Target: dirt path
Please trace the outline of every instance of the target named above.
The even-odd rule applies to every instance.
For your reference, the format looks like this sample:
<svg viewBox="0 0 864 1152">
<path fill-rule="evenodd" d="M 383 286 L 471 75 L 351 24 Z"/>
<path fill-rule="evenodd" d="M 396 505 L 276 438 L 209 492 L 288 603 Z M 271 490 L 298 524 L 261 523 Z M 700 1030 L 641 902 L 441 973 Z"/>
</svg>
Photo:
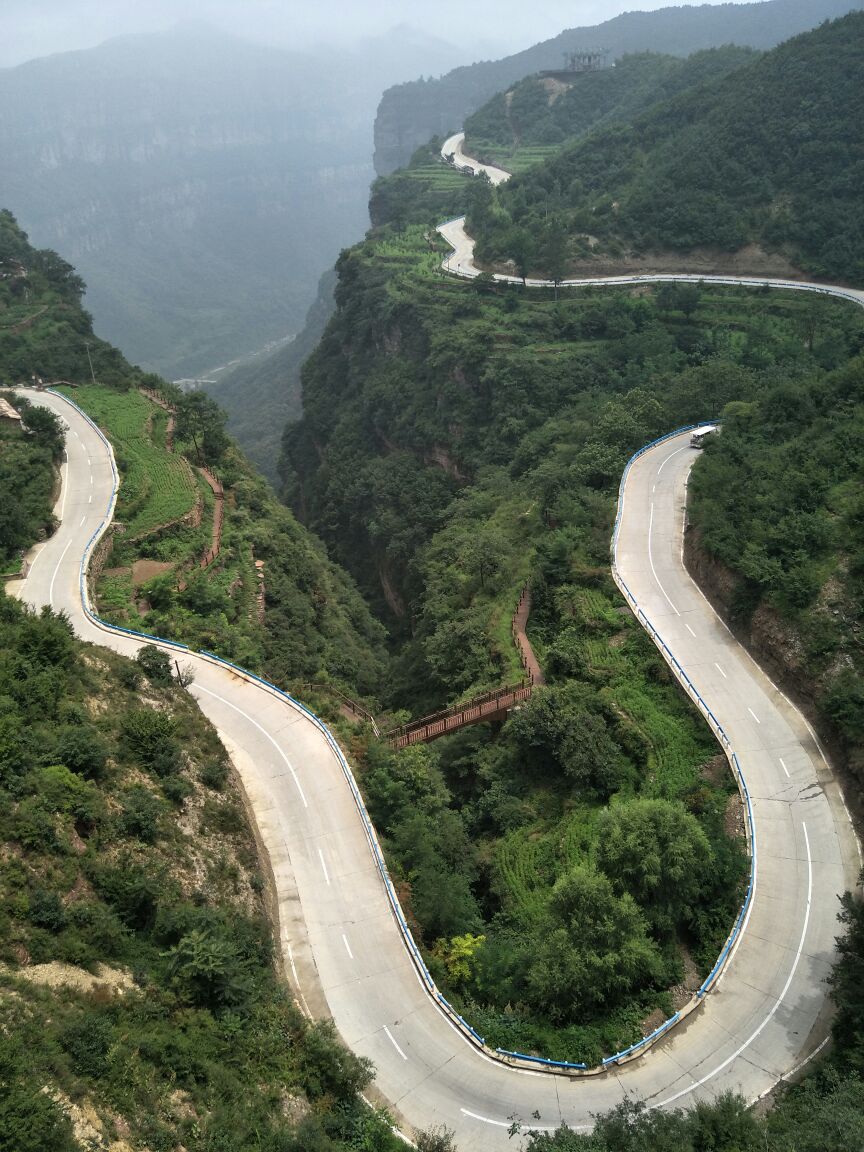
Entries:
<svg viewBox="0 0 864 1152">
<path fill-rule="evenodd" d="M 525 631 L 530 613 L 532 600 L 531 596 L 530 585 L 526 584 L 522 592 L 512 623 L 513 638 L 519 652 L 522 664 L 532 685 L 545 685 L 545 678 Z"/>
<path fill-rule="evenodd" d="M 198 470 L 209 486 L 214 496 L 214 514 L 211 535 L 211 548 L 200 561 L 200 567 L 206 568 L 217 558 L 221 550 L 221 544 L 224 516 L 224 489 L 217 477 L 208 469 L 202 466 Z"/>
</svg>

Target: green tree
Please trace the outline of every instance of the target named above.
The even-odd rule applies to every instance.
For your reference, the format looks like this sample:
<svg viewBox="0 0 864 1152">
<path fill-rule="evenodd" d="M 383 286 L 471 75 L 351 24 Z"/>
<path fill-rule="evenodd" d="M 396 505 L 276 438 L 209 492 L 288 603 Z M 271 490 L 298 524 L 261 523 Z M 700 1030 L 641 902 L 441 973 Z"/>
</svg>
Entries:
<svg viewBox="0 0 864 1152">
<path fill-rule="evenodd" d="M 228 439 L 225 432 L 226 414 L 212 398 L 200 389 L 182 394 L 177 403 L 177 434 L 180 439 L 192 441 L 199 461 L 203 463 L 215 463 L 220 460 L 228 445 Z"/>
<path fill-rule="evenodd" d="M 514 737 L 527 762 L 538 772 L 558 771 L 574 785 L 588 794 L 606 796 L 619 789 L 633 769 L 612 737 L 605 717 L 583 685 L 570 683 L 560 686 L 547 687 L 535 692 L 524 706 L 508 721 L 508 732 Z"/>
<path fill-rule="evenodd" d="M 80 1146 L 74 1138 L 71 1123 L 49 1094 L 42 1091 L 41 1085 L 19 1080 L 8 1081 L 0 1080 L 0 1152 L 80 1152 Z"/>
<path fill-rule="evenodd" d="M 148 644 L 141 648 L 135 657 L 136 661 L 152 684 L 160 686 L 170 684 L 172 680 L 172 670 L 171 659 L 166 653 L 153 644 Z"/>
<path fill-rule="evenodd" d="M 305 1030 L 299 1045 L 300 1057 L 300 1074 L 305 1091 L 314 1101 L 329 1095 L 341 1101 L 349 1100 L 366 1087 L 373 1078 L 373 1065 L 368 1059 L 356 1056 L 346 1048 L 337 1037 L 334 1024 L 331 1020 L 321 1020 L 309 1025 Z"/>
<path fill-rule="evenodd" d="M 562 280 L 566 278 L 568 263 L 568 254 L 567 250 L 568 236 L 567 230 L 560 218 L 554 217 L 542 228 L 538 252 L 538 260 L 547 278 L 553 281 L 556 301 L 558 297 L 558 288 Z"/>
<path fill-rule="evenodd" d="M 555 1021 L 578 1021 L 588 1012 L 613 1006 L 637 987 L 649 985 L 660 971 L 660 960 L 656 945 L 648 939 L 645 919 L 630 895 L 616 896 L 609 878 L 589 868 L 577 867 L 558 880 L 552 892 L 549 922 L 535 940 L 527 976 L 527 994 L 533 1006 Z"/>
<path fill-rule="evenodd" d="M 99 779 L 104 770 L 108 754 L 108 748 L 100 733 L 90 724 L 62 726 L 56 733 L 51 754 L 51 759 L 78 774 L 91 779 Z"/>
<path fill-rule="evenodd" d="M 707 837 L 695 817 L 680 804 L 660 799 L 637 799 L 618 804 L 601 814 L 598 830 L 597 863 L 614 884 L 617 891 L 631 894 L 643 909 L 654 927 L 663 932 L 670 932 L 687 921 L 709 878 L 714 855 Z"/>
<path fill-rule="evenodd" d="M 246 970 L 232 941 L 214 929 L 195 929 L 183 936 L 176 945 L 162 955 L 168 960 L 168 976 L 183 997 L 193 1003 L 209 1007 L 240 1003 L 248 993 L 249 988 Z"/>
<path fill-rule="evenodd" d="M 535 257 L 535 242 L 531 233 L 526 228 L 514 227 L 508 236 L 507 249 L 508 253 L 513 260 L 519 275 L 525 283 Z"/>
</svg>

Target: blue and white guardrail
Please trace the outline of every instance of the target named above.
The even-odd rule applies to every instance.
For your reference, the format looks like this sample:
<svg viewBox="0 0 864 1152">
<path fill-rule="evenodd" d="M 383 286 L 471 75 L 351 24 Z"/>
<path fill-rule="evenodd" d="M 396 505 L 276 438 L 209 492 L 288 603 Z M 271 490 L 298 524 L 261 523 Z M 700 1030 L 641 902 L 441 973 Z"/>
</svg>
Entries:
<svg viewBox="0 0 864 1152">
<path fill-rule="evenodd" d="M 94 429 L 107 448 L 112 471 L 112 490 L 103 520 L 88 541 L 81 558 L 79 580 L 82 607 L 88 619 L 103 630 L 192 655 L 224 667 L 265 689 L 304 715 L 321 732 L 338 761 L 355 802 L 371 852 L 404 943 L 424 987 L 438 1008 L 469 1042 L 490 1057 L 510 1066 L 526 1065 L 542 1071 L 573 1076 L 600 1074 L 611 1065 L 638 1057 L 700 1003 L 719 976 L 742 929 L 753 896 L 756 874 L 756 856 L 751 799 L 736 756 L 724 730 L 640 607 L 617 570 L 616 553 L 626 479 L 633 462 L 654 446 L 700 425 L 689 425 L 645 445 L 627 461 L 619 489 L 618 509 L 611 544 L 613 577 L 639 620 L 705 716 L 728 757 L 744 802 L 748 844 L 751 854 L 751 874 L 746 896 L 732 929 L 711 972 L 688 1004 L 640 1041 L 590 1067 L 583 1063 L 563 1061 L 487 1046 L 483 1037 L 459 1014 L 440 992 L 415 942 L 396 893 L 376 833 L 350 765 L 328 726 L 300 701 L 268 681 L 207 650 L 196 652 L 183 643 L 114 625 L 101 619 L 91 607 L 86 573 L 96 545 L 110 527 L 120 483 L 111 443 L 92 418 L 74 401 L 53 389 L 46 390 L 74 408 Z"/>
</svg>

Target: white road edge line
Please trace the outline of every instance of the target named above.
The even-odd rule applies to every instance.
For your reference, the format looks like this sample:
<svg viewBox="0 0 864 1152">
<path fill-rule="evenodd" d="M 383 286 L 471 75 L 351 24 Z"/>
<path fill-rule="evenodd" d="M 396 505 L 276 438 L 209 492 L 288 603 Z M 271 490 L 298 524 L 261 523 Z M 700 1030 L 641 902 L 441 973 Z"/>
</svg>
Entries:
<svg viewBox="0 0 864 1152">
<path fill-rule="evenodd" d="M 302 789 L 298 776 L 286 754 L 267 731 L 247 713 L 229 701 L 199 684 L 194 684 L 194 691 L 200 691 L 220 701 L 242 716 L 264 735 L 283 759 L 291 774 L 301 798 L 304 808 L 308 808 L 308 803 Z"/>
<path fill-rule="evenodd" d="M 68 460 L 68 452 L 65 452 L 65 459 L 66 478 L 65 482 L 63 476 L 62 465 L 60 471 L 60 480 L 62 493 L 61 498 L 61 505 L 58 519 L 62 522 L 64 518 L 67 495 L 69 487 L 68 480 L 69 461 Z"/>
<path fill-rule="evenodd" d="M 407 1062 L 408 1058 L 394 1038 L 389 1029 L 385 1024 L 383 1029 L 387 1036 L 402 1059 Z"/>
<path fill-rule="evenodd" d="M 653 559 L 652 542 L 654 511 L 654 504 L 652 500 L 650 510 L 648 540 L 648 553 L 650 566 L 656 582 L 667 602 L 675 613 L 680 616 L 680 612 L 671 600 L 666 591 L 657 574 Z"/>
<path fill-rule="evenodd" d="M 323 873 L 327 886 L 331 886 L 331 882 L 322 850 L 319 847 L 318 853 Z"/>
<path fill-rule="evenodd" d="M 803 821 L 801 825 L 804 836 L 807 855 L 808 877 L 806 909 L 800 940 L 789 974 L 782 990 L 766 1017 L 745 1042 L 712 1071 L 685 1089 L 651 1106 L 653 1108 L 666 1107 L 700 1087 L 720 1072 L 740 1056 L 761 1033 L 771 1020 L 782 1003 L 794 977 L 803 951 L 811 909 L 813 872 L 810 845 L 806 825 Z"/>
<path fill-rule="evenodd" d="M 486 1124 L 507 1129 L 511 1128 L 511 1122 L 500 1121 L 481 1116 L 463 1107 L 459 1110 L 466 1116 Z"/>
<path fill-rule="evenodd" d="M 314 1018 L 303 993 L 300 983 L 290 942 L 286 940 L 286 944 L 291 968 L 295 984 L 304 1008 L 307 1018 L 311 1020 Z"/>
<path fill-rule="evenodd" d="M 519 1121 L 503 1121 L 495 1120 L 482 1116 L 463 1107 L 459 1110 L 466 1116 L 483 1123 L 493 1126 L 510 1129 L 515 1122 L 520 1129 Z M 552 1125 L 544 1126 L 531 1123 L 529 1127 L 532 1132 L 556 1132 L 561 1125 Z M 593 1125 L 568 1125 L 569 1130 L 577 1132 L 584 1131 L 592 1131 Z"/>
<path fill-rule="evenodd" d="M 70 539 L 63 550 L 52 575 L 49 587 L 49 606 L 53 608 L 53 598 L 55 582 L 60 567 L 66 554 L 74 541 Z"/>
<path fill-rule="evenodd" d="M 690 445 L 685 445 L 680 448 L 675 450 L 666 457 L 659 466 L 656 474 L 658 477 L 667 463 L 675 456 L 686 450 Z"/>
</svg>

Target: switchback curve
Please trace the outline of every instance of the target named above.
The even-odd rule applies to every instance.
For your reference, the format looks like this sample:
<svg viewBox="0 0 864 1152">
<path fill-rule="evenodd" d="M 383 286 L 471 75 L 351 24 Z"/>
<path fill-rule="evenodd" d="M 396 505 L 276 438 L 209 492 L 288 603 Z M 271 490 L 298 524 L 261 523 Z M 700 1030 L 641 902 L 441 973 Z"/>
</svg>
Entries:
<svg viewBox="0 0 864 1152">
<path fill-rule="evenodd" d="M 376 1063 L 379 1092 L 414 1128 L 446 1123 L 464 1148 L 495 1149 L 507 1147 L 510 1118 L 540 1114 L 539 1128 L 590 1125 L 591 1117 L 632 1094 L 656 1107 L 684 1103 L 732 1088 L 752 1098 L 766 1091 L 819 1043 L 824 1032 L 823 980 L 832 961 L 836 895 L 855 882 L 857 846 L 840 795 L 803 720 L 726 634 L 680 564 L 684 485 L 693 458 L 685 443 L 671 439 L 638 454 L 624 478 L 615 544 L 616 572 L 649 620 L 667 636 L 667 648 L 742 753 L 742 768 L 752 783 L 760 873 L 747 927 L 719 986 L 694 1018 L 665 1037 L 648 1057 L 583 1082 L 501 1066 L 472 1047 L 427 992 L 388 902 L 388 880 L 375 858 L 375 831 L 365 824 L 338 748 L 311 714 L 273 688 L 204 654 L 182 653 L 197 673 L 193 692 L 223 738 L 244 782 L 275 877 L 283 954 L 302 1003 L 315 1015 L 331 1013 L 347 1044 Z M 23 600 L 65 610 L 82 638 L 133 655 L 143 641 L 106 627 L 88 615 L 83 567 L 112 514 L 117 481 L 110 447 L 89 419 L 61 396 L 30 395 L 63 415 L 70 429 L 57 533 L 37 553 L 21 592 Z M 711 642 L 726 662 L 718 679 L 702 682 Z M 778 759 L 789 784 L 777 778 Z"/>
<path fill-rule="evenodd" d="M 864 306 L 864 291 L 847 287 L 811 281 L 752 276 L 741 277 L 685 273 L 641 274 L 605 277 L 564 279 L 558 282 L 539 278 L 527 278 L 501 273 L 493 273 L 495 282 L 523 285 L 529 288 L 577 288 L 671 282 L 684 282 L 793 290 L 833 296 Z M 465 216 L 441 223 L 437 230 L 453 250 L 443 261 L 442 266 L 449 274 L 472 280 L 484 273 L 474 262 L 475 240 L 465 231 Z M 448 138 L 440 151 L 443 158 L 461 170 L 478 175 L 484 174 L 495 186 L 510 180 L 511 174 L 502 169 L 480 163 L 464 153 L 464 131 Z"/>
</svg>

